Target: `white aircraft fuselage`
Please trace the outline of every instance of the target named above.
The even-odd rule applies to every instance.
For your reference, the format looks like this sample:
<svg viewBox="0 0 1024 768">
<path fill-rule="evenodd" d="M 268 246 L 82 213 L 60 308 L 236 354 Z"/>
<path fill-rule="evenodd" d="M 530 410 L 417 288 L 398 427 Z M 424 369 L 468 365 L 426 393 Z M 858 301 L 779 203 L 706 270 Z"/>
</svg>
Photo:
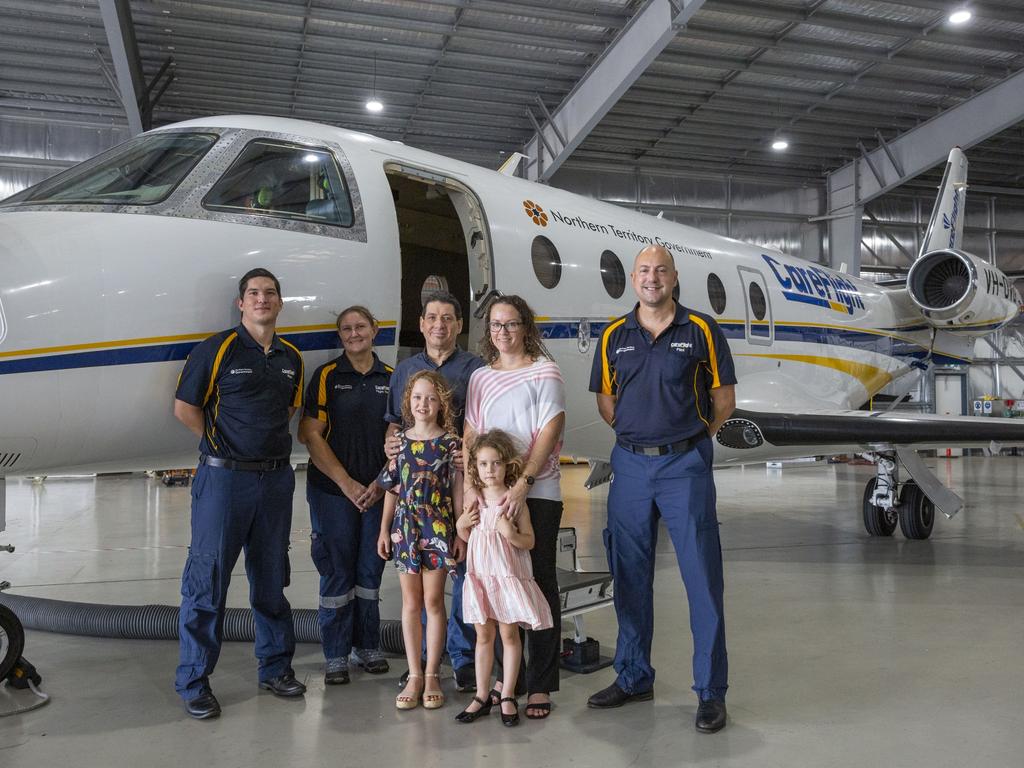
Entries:
<svg viewBox="0 0 1024 768">
<path fill-rule="evenodd" d="M 729 340 L 738 375 L 737 407 L 750 412 L 851 411 L 923 361 L 965 362 L 971 355 L 973 337 L 1012 320 L 1020 301 L 1015 291 L 985 290 L 946 329 L 927 317 L 906 289 L 888 289 L 765 247 L 743 243 L 371 136 L 307 122 L 261 117 L 227 116 L 188 121 L 153 132 L 212 132 L 220 138 L 164 202 L 150 206 L 0 203 L 0 475 L 189 466 L 196 458 L 196 439 L 172 417 L 173 387 L 188 352 L 202 337 L 237 324 L 237 279 L 251 267 L 262 266 L 279 276 L 286 304 L 277 329 L 304 351 L 307 377 L 318 364 L 338 353 L 335 313 L 351 304 L 366 304 L 382 322 L 376 350 L 384 361 L 395 363 L 402 312 L 403 237 L 389 173 L 443 190 L 460 216 L 472 299 L 465 308 L 467 330 L 474 345 L 483 328 L 475 313 L 493 292 L 522 295 L 538 314 L 548 348 L 565 375 L 569 403 L 564 453 L 584 457 L 608 457 L 614 435 L 599 418 L 588 384 L 596 344 L 607 321 L 629 311 L 636 301 L 627 277 L 636 252 L 648 243 L 664 244 L 674 256 L 679 275 L 681 304 L 715 316 Z M 253 213 L 223 213 L 204 208 L 202 197 L 247 143 L 258 137 L 330 150 L 346 176 L 355 222 L 344 230 Z M 540 235 L 557 249 L 562 269 L 557 285 L 546 289 L 535 274 L 531 251 Z M 600 267 L 606 250 L 617 256 L 625 275 L 624 293 L 610 296 Z M 764 447 L 740 452 L 717 444 L 716 461 L 760 461 L 777 452 Z M 708 279 L 713 272 L 725 288 L 725 309 L 719 313 L 709 300 Z"/>
</svg>

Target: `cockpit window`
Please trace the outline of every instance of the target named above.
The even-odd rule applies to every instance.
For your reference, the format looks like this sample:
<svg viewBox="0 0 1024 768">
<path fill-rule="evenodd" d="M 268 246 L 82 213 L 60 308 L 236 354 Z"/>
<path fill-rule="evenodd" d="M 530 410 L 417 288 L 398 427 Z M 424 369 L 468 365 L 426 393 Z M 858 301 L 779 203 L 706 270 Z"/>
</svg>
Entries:
<svg viewBox="0 0 1024 768">
<path fill-rule="evenodd" d="M 250 142 L 206 196 L 202 203 L 206 209 L 236 213 L 266 215 L 316 223 L 351 227 L 354 221 L 353 210 L 348 191 L 333 155 L 329 150 L 290 144 L 263 139 Z"/>
<path fill-rule="evenodd" d="M 151 205 L 165 200 L 219 138 L 216 134 L 194 133 L 158 133 L 137 138 L 113 149 L 92 161 L 71 169 L 8 198 L 5 203 L 123 205 Z"/>
</svg>

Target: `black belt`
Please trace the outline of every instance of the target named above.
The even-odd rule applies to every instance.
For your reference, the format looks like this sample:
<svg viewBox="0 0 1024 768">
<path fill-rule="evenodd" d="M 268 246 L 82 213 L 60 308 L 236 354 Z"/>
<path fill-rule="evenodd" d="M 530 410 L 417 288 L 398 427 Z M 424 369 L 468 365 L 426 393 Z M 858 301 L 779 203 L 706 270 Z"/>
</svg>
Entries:
<svg viewBox="0 0 1024 768">
<path fill-rule="evenodd" d="M 289 459 L 281 459 L 258 461 L 238 461 L 230 459 L 209 456 L 204 454 L 200 458 L 200 464 L 232 470 L 253 471 L 273 471 L 284 467 L 289 464 Z"/>
<path fill-rule="evenodd" d="M 618 445 L 627 450 L 633 453 L 649 456 L 660 456 L 668 454 L 687 452 L 708 435 L 704 432 L 700 432 L 686 439 L 669 444 L 658 446 L 648 446 L 629 443 L 620 439 L 617 440 Z"/>
</svg>

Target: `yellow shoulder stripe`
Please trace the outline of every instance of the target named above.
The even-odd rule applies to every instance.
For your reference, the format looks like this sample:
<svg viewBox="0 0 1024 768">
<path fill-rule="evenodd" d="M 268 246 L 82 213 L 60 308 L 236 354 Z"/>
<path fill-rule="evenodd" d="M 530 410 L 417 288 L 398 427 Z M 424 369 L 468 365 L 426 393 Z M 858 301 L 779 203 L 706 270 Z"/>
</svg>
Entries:
<svg viewBox="0 0 1024 768">
<path fill-rule="evenodd" d="M 338 363 L 332 363 L 323 367 L 321 373 L 318 388 L 318 395 L 317 404 L 319 408 L 326 408 L 327 394 L 326 382 L 329 375 L 336 367 Z"/>
<path fill-rule="evenodd" d="M 612 395 L 612 377 L 607 349 L 611 333 L 625 322 L 626 317 L 622 317 L 605 328 L 602 337 L 601 345 L 602 367 L 602 393 L 608 395 Z"/>
<path fill-rule="evenodd" d="M 293 402 L 292 406 L 299 409 L 302 405 L 304 387 L 304 362 L 301 353 L 296 346 L 285 339 L 279 336 L 282 343 L 293 350 L 297 356 L 299 361 L 299 369 Z"/>
<path fill-rule="evenodd" d="M 203 402 L 204 408 L 212 394 L 221 363 L 226 352 L 231 343 L 237 338 L 237 332 L 232 331 L 221 344 L 216 355 L 210 376 L 206 393 Z"/>
<path fill-rule="evenodd" d="M 712 375 L 712 382 L 710 388 L 716 388 L 720 386 L 717 363 L 717 357 L 712 335 L 708 325 L 702 318 L 690 313 L 689 318 L 701 328 L 706 338 L 709 354 L 709 364 Z"/>
</svg>

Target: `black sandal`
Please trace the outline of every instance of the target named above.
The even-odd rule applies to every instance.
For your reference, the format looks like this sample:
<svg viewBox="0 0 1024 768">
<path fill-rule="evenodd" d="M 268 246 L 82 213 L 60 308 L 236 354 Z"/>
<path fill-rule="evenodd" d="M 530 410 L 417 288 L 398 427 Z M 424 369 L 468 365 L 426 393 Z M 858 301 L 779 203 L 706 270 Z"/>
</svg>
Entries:
<svg viewBox="0 0 1024 768">
<path fill-rule="evenodd" d="M 529 719 L 545 719 L 550 715 L 552 707 L 551 702 L 545 702 L 529 703 L 529 702 L 525 705 L 526 711 L 526 717 Z M 542 711 L 545 714 L 530 714 L 530 709 Z"/>
<path fill-rule="evenodd" d="M 493 706 L 500 706 L 501 695 L 501 691 L 497 690 L 496 688 L 492 688 L 488 694 L 488 699 Z"/>
<path fill-rule="evenodd" d="M 473 695 L 472 700 L 481 705 L 480 709 L 470 712 L 468 708 L 455 716 L 456 721 L 462 723 L 471 723 L 484 716 L 489 715 L 493 706 L 489 699 L 486 702 Z"/>
<path fill-rule="evenodd" d="M 519 715 L 519 708 L 518 701 L 512 697 L 502 697 L 499 702 L 499 708 L 502 722 L 504 726 L 512 727 L 518 725 L 520 720 Z M 511 715 L 506 715 L 504 711 L 500 709 L 500 704 L 507 701 L 512 702 L 515 708 L 515 713 Z"/>
</svg>

